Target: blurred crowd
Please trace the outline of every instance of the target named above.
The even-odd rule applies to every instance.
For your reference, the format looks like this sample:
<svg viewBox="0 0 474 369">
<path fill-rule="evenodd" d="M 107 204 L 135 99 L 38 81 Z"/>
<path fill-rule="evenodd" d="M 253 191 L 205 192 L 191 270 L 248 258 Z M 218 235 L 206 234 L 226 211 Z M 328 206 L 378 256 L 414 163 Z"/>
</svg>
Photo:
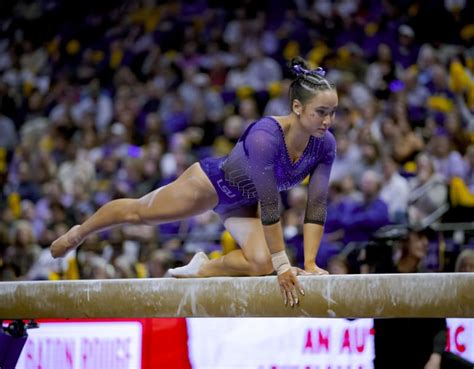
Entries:
<svg viewBox="0 0 474 369">
<path fill-rule="evenodd" d="M 108 200 L 123 197 L 138 197 L 175 179 L 193 162 L 209 155 L 227 155 L 247 125 L 264 115 L 280 115 L 288 113 L 288 60 L 299 55 L 327 70 L 327 78 L 338 85 L 339 105 L 333 130 L 337 140 L 337 154 L 331 178 L 326 231 L 317 263 L 335 273 L 366 272 L 361 261 L 368 245 L 377 231 L 393 224 L 421 230 L 436 222 L 472 223 L 474 216 L 474 3 L 466 0 L 403 1 L 347 0 L 242 1 L 182 0 L 80 1 L 66 4 L 58 0 L 1 1 L 0 10 L 0 280 L 161 277 L 168 268 L 184 264 L 196 251 L 203 250 L 213 258 L 238 246 L 212 212 L 178 222 L 153 227 L 129 225 L 88 238 L 78 251 L 61 260 L 52 260 L 47 246 L 74 224 L 80 223 Z M 443 233 L 431 231 L 421 247 L 427 259 L 418 268 L 433 271 L 474 270 L 472 250 L 474 243 L 473 230 L 454 230 Z M 282 218 L 287 246 L 295 264 L 302 263 L 302 228 L 307 190 L 304 184 L 282 195 Z M 467 255 L 467 269 L 459 269 L 458 253 Z M 356 263 L 349 264 L 349 255 L 357 250 Z M 443 260 L 450 250 L 451 262 Z"/>
</svg>

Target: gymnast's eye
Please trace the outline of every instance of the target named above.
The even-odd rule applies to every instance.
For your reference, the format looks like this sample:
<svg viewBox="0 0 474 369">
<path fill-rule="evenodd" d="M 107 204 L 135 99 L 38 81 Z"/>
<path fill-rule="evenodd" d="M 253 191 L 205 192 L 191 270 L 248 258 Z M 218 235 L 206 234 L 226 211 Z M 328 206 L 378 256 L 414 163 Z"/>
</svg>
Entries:
<svg viewBox="0 0 474 369">
<path fill-rule="evenodd" d="M 316 109 L 316 113 L 317 113 L 319 117 L 323 118 L 329 115 L 332 117 L 334 117 L 336 112 L 336 109 L 328 110 L 330 109 Z"/>
<path fill-rule="evenodd" d="M 328 111 L 324 109 L 317 109 L 316 112 L 317 113 L 319 117 L 325 117 L 328 113 Z"/>
</svg>

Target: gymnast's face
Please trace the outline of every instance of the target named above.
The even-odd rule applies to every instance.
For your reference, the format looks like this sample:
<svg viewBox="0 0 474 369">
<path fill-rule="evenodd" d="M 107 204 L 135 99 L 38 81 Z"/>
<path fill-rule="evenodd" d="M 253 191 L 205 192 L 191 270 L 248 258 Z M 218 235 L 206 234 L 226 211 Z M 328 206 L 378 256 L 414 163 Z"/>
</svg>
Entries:
<svg viewBox="0 0 474 369">
<path fill-rule="evenodd" d="M 322 137 L 331 126 L 333 123 L 338 103 L 338 97 L 336 91 L 331 89 L 329 90 L 317 91 L 314 96 L 303 104 L 298 100 L 293 100 L 293 111 L 295 112 L 304 131 L 309 134 L 318 137 Z"/>
</svg>

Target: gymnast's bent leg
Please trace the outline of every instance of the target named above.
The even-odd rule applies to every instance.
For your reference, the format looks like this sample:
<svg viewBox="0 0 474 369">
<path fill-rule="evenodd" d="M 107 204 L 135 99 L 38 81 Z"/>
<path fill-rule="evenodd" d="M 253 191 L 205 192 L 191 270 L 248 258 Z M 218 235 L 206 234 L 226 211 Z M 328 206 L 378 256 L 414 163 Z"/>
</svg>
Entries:
<svg viewBox="0 0 474 369">
<path fill-rule="evenodd" d="M 218 202 L 218 196 L 212 184 L 197 162 L 191 166 L 175 181 L 151 192 L 139 199 L 119 199 L 108 202 L 99 209 L 81 225 L 74 226 L 65 234 L 53 242 L 51 246 L 51 253 L 53 257 L 62 257 L 69 251 L 79 246 L 85 238 L 95 233 L 126 223 L 137 224 L 159 224 L 174 221 L 199 214 L 215 207 Z"/>
<path fill-rule="evenodd" d="M 253 208 L 253 216 L 237 216 L 240 214 L 234 214 L 223 219 L 225 227 L 231 234 L 240 246 L 241 249 L 233 251 L 216 259 L 210 260 L 201 252 L 195 255 L 189 264 L 185 266 L 168 270 L 170 275 L 176 277 L 200 277 L 223 276 L 252 276 L 267 275 L 273 273 L 273 267 L 271 261 L 271 256 L 265 240 L 263 229 L 260 218 L 256 217 L 256 212 Z M 243 214 L 250 209 L 242 209 L 241 214 Z"/>
</svg>

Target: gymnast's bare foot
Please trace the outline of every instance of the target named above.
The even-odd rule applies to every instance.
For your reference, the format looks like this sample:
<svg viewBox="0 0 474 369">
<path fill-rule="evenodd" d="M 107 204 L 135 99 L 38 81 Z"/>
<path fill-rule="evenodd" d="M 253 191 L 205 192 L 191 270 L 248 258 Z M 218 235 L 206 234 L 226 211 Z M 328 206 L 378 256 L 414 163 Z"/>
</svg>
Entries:
<svg viewBox="0 0 474 369">
<path fill-rule="evenodd" d="M 62 257 L 66 255 L 70 251 L 78 247 L 83 241 L 79 233 L 80 225 L 76 225 L 71 228 L 68 232 L 61 236 L 52 243 L 50 247 L 51 255 L 55 258 Z"/>
<path fill-rule="evenodd" d="M 193 257 L 187 265 L 180 267 L 169 269 L 167 273 L 169 276 L 177 278 L 186 278 L 203 277 L 199 273 L 203 265 L 210 261 L 207 255 L 203 252 L 197 252 Z"/>
</svg>

